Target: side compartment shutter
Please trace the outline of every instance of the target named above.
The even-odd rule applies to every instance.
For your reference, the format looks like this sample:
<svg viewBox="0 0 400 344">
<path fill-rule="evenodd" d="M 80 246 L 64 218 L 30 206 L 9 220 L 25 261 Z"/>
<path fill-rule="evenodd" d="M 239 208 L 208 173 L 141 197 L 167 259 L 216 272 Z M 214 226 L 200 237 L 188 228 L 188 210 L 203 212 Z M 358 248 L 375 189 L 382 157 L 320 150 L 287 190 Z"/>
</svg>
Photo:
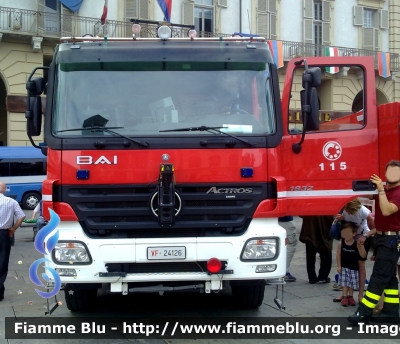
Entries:
<svg viewBox="0 0 400 344">
<path fill-rule="evenodd" d="M 365 28 L 365 26 L 362 30 L 362 34 L 363 34 L 362 40 L 363 44 L 362 45 L 363 49 L 368 50 L 374 50 L 375 44 L 375 39 L 374 41 L 375 35 L 374 31 L 377 29 L 373 28 Z"/>
<path fill-rule="evenodd" d="M 257 5 L 257 11 L 262 12 L 267 12 L 268 8 L 268 0 L 258 0 Z"/>
<path fill-rule="evenodd" d="M 35 32 L 43 34 L 45 31 L 45 0 L 37 0 L 37 9 L 38 13 L 36 13 L 36 23 L 34 26 L 32 31 Z"/>
<path fill-rule="evenodd" d="M 263 13 L 257 12 L 257 34 L 258 34 L 263 37 L 268 38 L 269 38 L 269 14 L 267 13 Z"/>
<path fill-rule="evenodd" d="M 304 19 L 304 25 L 303 29 L 304 43 L 307 43 L 312 44 L 313 42 L 313 20 L 311 19 Z"/>
<path fill-rule="evenodd" d="M 270 14 L 270 33 L 269 38 L 273 40 L 276 40 L 277 38 L 277 15 L 275 14 Z"/>
<path fill-rule="evenodd" d="M 380 50 L 379 37 L 380 32 L 379 29 L 374 28 L 373 31 L 374 29 L 374 50 L 378 51 Z"/>
<path fill-rule="evenodd" d="M 308 18 L 313 19 L 313 0 L 303 0 L 304 10 L 304 18 Z"/>
<path fill-rule="evenodd" d="M 70 37 L 74 36 L 73 31 L 72 33 L 73 24 L 74 12 L 70 10 L 63 5 L 61 5 L 61 35 L 65 37 Z"/>
<path fill-rule="evenodd" d="M 389 12 L 386 10 L 380 10 L 379 12 L 380 24 L 380 28 L 383 29 L 389 29 Z"/>
<path fill-rule="evenodd" d="M 363 26 L 364 22 L 363 13 L 363 7 L 361 6 L 354 6 L 353 9 L 354 16 L 354 20 L 353 24 L 356 26 Z"/>
<path fill-rule="evenodd" d="M 139 9 L 140 19 L 149 19 L 149 4 L 148 0 L 140 0 Z"/>
<path fill-rule="evenodd" d="M 330 22 L 323 22 L 322 25 L 322 44 L 325 45 L 330 45 Z"/>
<path fill-rule="evenodd" d="M 219 0 L 219 5 L 222 7 L 227 8 L 228 0 Z"/>
<path fill-rule="evenodd" d="M 271 13 L 277 13 L 277 1 L 275 0 L 268 0 L 268 12 Z M 272 17 L 271 20 L 272 22 Z"/>
<path fill-rule="evenodd" d="M 322 20 L 325 21 L 330 21 L 330 1 L 323 0 L 322 3 Z"/>
<path fill-rule="evenodd" d="M 194 25 L 194 4 L 192 3 L 182 3 L 182 21 L 184 25 Z"/>
<path fill-rule="evenodd" d="M 125 0 L 125 17 L 129 19 L 133 18 L 138 19 L 138 0 Z"/>
</svg>

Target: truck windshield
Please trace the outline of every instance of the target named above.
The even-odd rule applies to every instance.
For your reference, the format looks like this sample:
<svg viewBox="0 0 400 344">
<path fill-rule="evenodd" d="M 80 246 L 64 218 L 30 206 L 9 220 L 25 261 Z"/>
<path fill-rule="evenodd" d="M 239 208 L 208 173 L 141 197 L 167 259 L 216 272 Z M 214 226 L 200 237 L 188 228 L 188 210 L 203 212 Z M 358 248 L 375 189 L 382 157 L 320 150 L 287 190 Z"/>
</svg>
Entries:
<svg viewBox="0 0 400 344">
<path fill-rule="evenodd" d="M 124 135 L 145 137 L 158 136 L 187 136 L 210 135 L 207 131 L 164 131 L 185 127 L 196 127 L 200 126 L 223 127 L 221 130 L 238 135 L 267 135 L 275 133 L 276 122 L 274 101 L 268 63 L 242 63 L 164 62 L 120 63 L 79 63 L 59 65 L 56 82 L 53 123 L 53 133 L 58 136 L 87 136 L 98 135 L 98 132 L 89 130 L 67 130 L 70 129 L 88 127 L 92 125 L 114 127 L 116 131 Z"/>
</svg>

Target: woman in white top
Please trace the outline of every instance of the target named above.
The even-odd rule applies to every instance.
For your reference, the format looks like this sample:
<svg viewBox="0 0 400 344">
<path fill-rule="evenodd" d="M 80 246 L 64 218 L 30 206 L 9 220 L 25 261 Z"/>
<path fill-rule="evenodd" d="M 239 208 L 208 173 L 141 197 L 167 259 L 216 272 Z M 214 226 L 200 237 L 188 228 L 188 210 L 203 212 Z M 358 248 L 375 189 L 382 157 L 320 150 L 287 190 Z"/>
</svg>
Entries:
<svg viewBox="0 0 400 344">
<path fill-rule="evenodd" d="M 372 236 L 376 233 L 376 229 L 374 224 L 374 220 L 369 209 L 362 205 L 360 199 L 356 198 L 345 205 L 342 215 L 338 213 L 337 218 L 348 222 L 352 222 L 356 224 L 358 228 L 355 240 L 364 244 L 367 255 L 372 242 Z M 364 260 L 359 260 L 359 293 L 358 298 L 359 302 L 363 299 L 366 277 L 365 260 L 367 260 L 366 256 Z"/>
</svg>

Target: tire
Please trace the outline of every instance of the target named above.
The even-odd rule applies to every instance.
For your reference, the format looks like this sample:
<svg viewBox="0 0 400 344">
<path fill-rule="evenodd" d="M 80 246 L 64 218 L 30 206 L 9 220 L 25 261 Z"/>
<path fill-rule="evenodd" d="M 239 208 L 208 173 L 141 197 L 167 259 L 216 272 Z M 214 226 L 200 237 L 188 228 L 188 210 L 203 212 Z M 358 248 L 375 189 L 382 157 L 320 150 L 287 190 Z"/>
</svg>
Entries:
<svg viewBox="0 0 400 344">
<path fill-rule="evenodd" d="M 235 303 L 238 307 L 242 308 L 251 309 L 255 309 L 261 306 L 264 298 L 265 284 L 256 284 L 258 285 L 246 286 L 232 286 L 232 292 Z"/>
<path fill-rule="evenodd" d="M 41 198 L 40 194 L 33 192 L 28 192 L 23 196 L 22 203 L 22 207 L 25 209 L 30 210 L 34 210 L 38 203 L 40 202 Z"/>
<path fill-rule="evenodd" d="M 79 285 L 67 284 L 64 289 L 64 294 L 67 306 L 68 309 L 73 312 L 86 311 L 93 309 L 94 307 L 97 296 L 97 289 L 92 289 L 80 288 Z"/>
</svg>

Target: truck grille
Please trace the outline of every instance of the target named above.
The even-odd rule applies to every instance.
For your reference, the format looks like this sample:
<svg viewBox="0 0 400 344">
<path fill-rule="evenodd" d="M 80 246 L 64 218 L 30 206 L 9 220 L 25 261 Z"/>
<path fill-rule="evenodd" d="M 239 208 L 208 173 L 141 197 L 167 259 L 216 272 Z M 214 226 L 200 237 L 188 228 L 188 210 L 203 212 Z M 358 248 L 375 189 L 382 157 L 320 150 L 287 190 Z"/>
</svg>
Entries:
<svg viewBox="0 0 400 344">
<path fill-rule="evenodd" d="M 206 186 L 190 185 L 176 185 L 175 190 L 181 201 L 181 210 L 177 215 L 173 224 L 164 226 L 158 223 L 158 219 L 152 210 L 152 197 L 157 190 L 157 186 L 108 185 L 94 186 L 67 186 L 57 187 L 54 191 L 54 201 L 65 202 L 71 205 L 87 235 L 93 238 L 99 237 L 127 238 L 186 237 L 240 235 L 245 232 L 258 205 L 264 199 L 271 198 L 276 191 L 273 183 L 258 183 L 260 184 L 232 185 L 223 185 L 219 184 Z M 233 189 L 251 189 L 252 193 L 207 194 L 210 188 Z"/>
</svg>

